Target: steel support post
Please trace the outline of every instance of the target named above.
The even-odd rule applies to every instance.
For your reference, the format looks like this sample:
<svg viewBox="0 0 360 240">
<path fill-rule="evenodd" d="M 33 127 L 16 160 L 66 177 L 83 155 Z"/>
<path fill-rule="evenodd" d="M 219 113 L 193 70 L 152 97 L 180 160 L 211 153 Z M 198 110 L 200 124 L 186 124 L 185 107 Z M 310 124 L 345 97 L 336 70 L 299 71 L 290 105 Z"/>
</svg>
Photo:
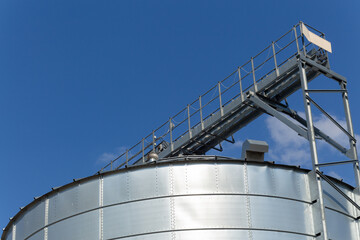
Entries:
<svg viewBox="0 0 360 240">
<path fill-rule="evenodd" d="M 145 155 L 144 150 L 145 152 L 144 143 L 144 137 L 142 140 L 142 162 L 145 163 Z"/>
<path fill-rule="evenodd" d="M 253 56 L 251 59 L 252 71 L 253 78 L 254 88 L 255 93 L 256 93 L 258 89 L 257 88 L 256 78 L 255 75 L 254 61 L 253 58 L 254 60 Z"/>
<path fill-rule="evenodd" d="M 128 164 L 128 148 L 126 151 L 126 165 L 125 165 L 127 168 Z"/>
<path fill-rule="evenodd" d="M 201 125 L 201 129 L 204 130 L 203 114 L 202 109 L 202 99 L 200 95 L 199 97 L 199 107 L 200 117 Z"/>
<path fill-rule="evenodd" d="M 310 102 L 308 98 L 308 86 L 306 72 L 304 67 L 304 63 L 299 59 L 298 63 L 302 90 L 306 117 L 307 123 L 307 128 L 308 140 L 310 145 L 310 149 L 312 160 L 313 170 L 314 172 L 319 171 L 318 162 L 318 158 L 316 145 L 315 138 L 315 133 L 314 129 L 311 109 Z M 321 181 L 315 174 L 311 177 L 315 177 L 315 181 L 317 182 L 319 200 L 321 215 L 322 239 L 328 240 L 327 228 L 326 226 L 325 211 L 323 197 L 323 193 Z"/>
<path fill-rule="evenodd" d="M 172 128 L 173 130 L 172 118 L 169 118 L 169 126 L 170 140 L 170 146 L 172 152 L 173 150 L 173 137 Z"/>
<path fill-rule="evenodd" d="M 360 185 L 360 179 L 359 164 L 357 152 L 356 143 L 354 139 L 354 134 L 352 120 L 350 112 L 350 110 L 348 98 L 348 94 L 346 90 L 346 83 L 342 82 L 340 85 L 343 91 L 344 90 L 345 90 L 342 94 L 343 103 L 344 107 L 346 120 L 347 126 L 347 130 L 349 133 L 353 138 L 349 138 L 351 155 L 352 155 L 352 159 L 356 160 L 353 165 L 354 166 L 354 170 L 356 185 L 358 189 Z"/>
<path fill-rule="evenodd" d="M 191 117 L 190 112 L 190 105 L 187 105 L 187 114 L 188 118 L 187 121 L 188 119 L 188 124 L 189 138 L 192 138 L 191 124 L 190 119 L 190 115 Z"/>
<path fill-rule="evenodd" d="M 221 82 L 218 82 L 218 87 L 219 101 L 220 113 L 222 117 L 224 115 L 222 102 L 221 91 Z"/>
<path fill-rule="evenodd" d="M 152 146 L 153 144 L 152 149 L 153 147 L 153 152 L 155 152 L 156 139 L 154 130 L 152 132 Z"/>
<path fill-rule="evenodd" d="M 279 74 L 279 71 L 277 63 L 276 54 L 274 43 L 275 42 L 272 42 L 272 46 L 273 56 L 275 67 L 276 75 L 278 78 Z"/>
<path fill-rule="evenodd" d="M 294 26 L 293 29 L 295 37 L 296 44 L 297 48 L 297 53 L 300 54 L 300 51 L 298 39 L 296 28 L 296 26 Z"/>
<path fill-rule="evenodd" d="M 239 66 L 238 71 L 239 82 L 240 90 L 241 102 L 245 101 L 244 100 L 244 97 L 242 85 L 241 78 L 241 70 Z"/>
</svg>

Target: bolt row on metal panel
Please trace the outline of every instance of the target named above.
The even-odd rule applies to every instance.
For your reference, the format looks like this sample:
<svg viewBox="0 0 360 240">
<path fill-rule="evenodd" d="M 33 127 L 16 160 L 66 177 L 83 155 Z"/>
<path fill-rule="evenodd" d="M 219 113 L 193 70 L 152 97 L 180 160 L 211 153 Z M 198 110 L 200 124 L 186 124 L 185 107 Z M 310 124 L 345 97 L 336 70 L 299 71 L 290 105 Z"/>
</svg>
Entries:
<svg viewBox="0 0 360 240">
<path fill-rule="evenodd" d="M 86 178 L 56 189 L 36 200 L 17 214 L 7 227 L 1 239 L 8 240 L 73 239 L 197 239 L 201 237 L 208 239 L 302 239 L 310 240 L 316 237 L 316 226 L 319 222 L 319 205 L 312 201 L 312 192 L 316 192 L 317 185 L 312 181 L 308 171 L 299 168 L 267 163 L 249 162 L 238 160 L 209 160 L 205 155 L 203 160 L 195 161 L 178 160 L 133 167 Z M 329 235 L 331 239 L 357 239 L 359 221 L 354 218 L 356 209 L 332 188 L 324 183 L 324 197 Z M 359 197 L 349 185 L 333 180 L 339 188 L 354 199 Z"/>
</svg>

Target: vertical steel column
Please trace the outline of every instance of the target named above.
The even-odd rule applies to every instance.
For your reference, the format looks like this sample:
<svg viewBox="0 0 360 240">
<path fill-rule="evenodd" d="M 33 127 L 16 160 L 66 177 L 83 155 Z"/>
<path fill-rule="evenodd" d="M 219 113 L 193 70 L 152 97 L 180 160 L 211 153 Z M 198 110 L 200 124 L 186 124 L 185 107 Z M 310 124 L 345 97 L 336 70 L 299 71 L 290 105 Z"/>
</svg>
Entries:
<svg viewBox="0 0 360 240">
<path fill-rule="evenodd" d="M 293 27 L 296 43 L 297 49 L 297 53 L 300 54 L 300 50 L 299 45 L 297 33 L 296 26 Z"/>
<path fill-rule="evenodd" d="M 169 125 L 170 139 L 170 148 L 172 152 L 173 150 L 173 139 L 172 130 L 173 128 L 172 119 L 170 116 L 169 121 Z"/>
<path fill-rule="evenodd" d="M 254 64 L 253 57 L 251 57 L 252 72 L 254 85 L 254 92 L 257 93 L 257 86 L 255 74 Z"/>
<path fill-rule="evenodd" d="M 188 121 L 188 125 L 189 137 L 192 138 L 191 124 L 190 119 L 190 106 L 188 103 L 187 108 Z"/>
<path fill-rule="evenodd" d="M 202 111 L 202 99 L 200 95 L 199 97 L 199 105 L 200 117 L 201 125 L 201 129 L 204 130 L 203 114 Z"/>
<path fill-rule="evenodd" d="M 221 94 L 221 82 L 218 82 L 218 87 L 219 97 L 220 111 L 222 117 L 224 113 L 223 112 L 223 108 Z"/>
<path fill-rule="evenodd" d="M 276 54 L 275 47 L 274 46 L 274 42 L 272 42 L 272 46 L 273 54 L 274 61 L 276 74 L 277 78 L 279 75 L 279 71 L 277 63 Z"/>
<path fill-rule="evenodd" d="M 298 63 L 302 90 L 306 117 L 307 123 L 307 129 L 308 141 L 309 141 L 312 160 L 313 170 L 316 174 L 316 170 L 319 170 L 318 163 L 318 158 L 316 145 L 315 138 L 315 134 L 312 117 L 310 102 L 307 97 L 309 92 L 307 92 L 308 88 L 306 72 L 304 67 L 304 63 L 302 63 L 299 59 Z M 323 198 L 323 194 L 321 181 L 315 173 L 314 176 L 316 179 L 318 190 L 320 207 L 321 215 L 321 219 L 323 235 L 323 240 L 328 240 L 326 222 L 325 215 L 325 211 Z"/>
<path fill-rule="evenodd" d="M 241 69 L 239 66 L 238 70 L 239 82 L 240 87 L 240 91 L 241 101 L 243 102 L 244 101 L 244 97 L 243 92 L 241 78 Z"/>
<path fill-rule="evenodd" d="M 347 129 L 350 134 L 350 135 L 354 137 L 354 134 L 352 121 L 349 104 L 348 97 L 348 95 L 346 87 L 346 83 L 342 82 L 340 85 L 343 91 L 344 90 L 345 90 L 342 94 L 343 103 L 345 112 L 346 121 L 347 125 Z M 360 179 L 359 164 L 356 143 L 353 139 L 349 138 L 350 146 L 350 148 L 353 160 L 357 160 L 354 164 L 354 171 L 356 184 L 356 188 L 360 186 Z"/>
<path fill-rule="evenodd" d="M 142 161 L 144 164 L 145 160 L 145 156 L 144 152 L 145 148 L 144 150 L 145 146 L 144 148 L 144 142 L 145 140 L 146 139 L 142 138 Z"/>
</svg>

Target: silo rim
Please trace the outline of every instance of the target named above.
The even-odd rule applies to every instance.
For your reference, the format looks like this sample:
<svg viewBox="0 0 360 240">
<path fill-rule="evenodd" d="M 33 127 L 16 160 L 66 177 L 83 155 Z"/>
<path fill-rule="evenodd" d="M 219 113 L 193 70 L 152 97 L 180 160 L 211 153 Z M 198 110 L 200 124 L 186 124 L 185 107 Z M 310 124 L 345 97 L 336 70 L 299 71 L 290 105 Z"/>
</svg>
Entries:
<svg viewBox="0 0 360 240">
<path fill-rule="evenodd" d="M 29 208 L 40 202 L 45 198 L 57 192 L 62 191 L 74 185 L 79 183 L 88 181 L 94 178 L 98 178 L 100 176 L 104 176 L 111 175 L 131 170 L 147 168 L 151 168 L 155 166 L 162 166 L 170 164 L 183 164 L 184 162 L 194 164 L 194 163 L 217 162 L 225 163 L 244 162 L 251 165 L 270 166 L 307 173 L 312 170 L 302 168 L 299 166 L 281 164 L 277 164 L 271 161 L 265 161 L 261 162 L 257 161 L 248 161 L 241 159 L 220 156 L 212 155 L 184 155 L 186 156 L 166 158 L 151 163 L 147 163 L 129 166 L 125 168 L 100 173 L 83 178 L 75 179 L 71 182 L 62 186 L 57 187 L 53 187 L 52 190 L 39 197 L 34 198 L 34 200 L 24 207 L 19 210 L 15 216 L 11 218 L 9 222 L 3 230 L 2 234 L 1 239 L 5 239 L 6 234 L 14 222 Z M 347 183 L 339 180 L 340 179 L 325 175 L 335 182 L 348 188 L 354 191 L 354 187 Z"/>
</svg>

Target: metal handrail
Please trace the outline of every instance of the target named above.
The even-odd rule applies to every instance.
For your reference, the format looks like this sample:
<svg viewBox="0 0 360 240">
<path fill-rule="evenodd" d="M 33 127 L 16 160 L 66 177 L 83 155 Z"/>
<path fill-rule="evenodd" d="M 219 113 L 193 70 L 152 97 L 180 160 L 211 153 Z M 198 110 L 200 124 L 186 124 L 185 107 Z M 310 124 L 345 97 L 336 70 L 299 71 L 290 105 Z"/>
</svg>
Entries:
<svg viewBox="0 0 360 240">
<path fill-rule="evenodd" d="M 218 111 L 222 111 L 222 108 L 241 95 L 246 92 L 252 87 L 256 87 L 257 83 L 261 82 L 264 78 L 275 71 L 290 59 L 295 56 L 300 52 L 305 50 L 311 43 L 302 42 L 302 48 L 299 47 L 298 40 L 305 41 L 301 33 L 297 28 L 301 28 L 299 23 L 265 48 L 226 77 L 200 96 L 190 104 L 178 112 L 136 144 L 114 159 L 97 172 L 100 173 L 108 169 L 113 170 L 113 166 L 115 162 L 120 162 L 115 169 L 128 165 L 133 159 L 137 160 L 143 158 L 150 152 L 154 150 L 159 141 L 163 142 L 170 138 L 169 142 L 170 146 L 184 135 L 191 132 L 191 129 L 200 124 Z M 222 96 L 239 85 L 242 92 L 238 91 L 223 103 L 221 101 Z M 265 60 L 258 64 L 254 64 L 254 60 L 260 57 L 267 50 L 271 50 L 273 47 L 273 54 L 269 57 L 265 56 Z M 274 59 L 274 65 L 258 77 L 255 74 L 267 65 L 265 65 L 270 59 Z M 289 34 L 293 34 L 297 37 L 292 37 L 291 41 L 286 42 L 285 46 L 280 48 L 277 43 Z M 291 51 L 291 57 L 282 60 L 278 55 L 286 49 Z M 234 76 L 235 81 L 229 85 L 226 89 L 221 90 L 221 85 L 226 86 L 222 83 L 232 78 L 229 78 Z M 214 97 L 210 95 L 210 99 L 200 104 L 200 98 L 202 102 L 211 93 L 218 87 Z M 143 147 L 129 158 L 129 152 L 139 146 Z M 325 34 L 306 24 L 305 25 L 318 33 L 322 38 Z M 200 112 L 200 121 L 194 121 L 194 115 Z M 216 107 L 209 105 L 218 99 L 220 103 Z M 240 70 L 247 72 L 241 78 L 237 75 Z M 167 126 L 164 134 L 159 134 L 159 130 Z M 251 71 L 245 70 L 245 65 L 251 65 Z M 210 108 L 210 113 L 203 115 L 205 109 Z M 182 112 L 184 119 L 180 118 L 178 122 L 173 119 L 181 117 Z M 174 130 L 177 130 L 182 133 L 174 135 Z M 274 47 L 276 44 L 280 49 L 276 51 Z M 289 49 L 296 43 L 295 49 Z M 240 84 L 248 83 L 245 87 Z M 145 141 L 150 143 L 145 146 Z M 155 137 L 158 133 L 161 137 Z M 191 111 L 190 107 L 196 110 Z M 248 79 L 251 74 L 252 78 Z M 184 124 L 188 121 L 188 125 Z M 149 137 L 152 140 L 148 141 Z"/>
</svg>

